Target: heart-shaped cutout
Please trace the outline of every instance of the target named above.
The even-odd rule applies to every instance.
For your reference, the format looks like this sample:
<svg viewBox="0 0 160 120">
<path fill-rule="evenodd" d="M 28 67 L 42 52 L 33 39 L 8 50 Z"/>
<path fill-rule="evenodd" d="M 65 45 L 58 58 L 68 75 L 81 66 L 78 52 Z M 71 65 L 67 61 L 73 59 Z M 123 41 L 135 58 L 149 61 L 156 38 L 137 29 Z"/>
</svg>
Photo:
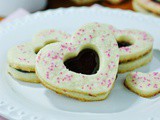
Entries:
<svg viewBox="0 0 160 120">
<path fill-rule="evenodd" d="M 119 40 L 118 45 L 119 48 L 131 46 L 132 44 L 128 42 L 124 41 L 120 41 Z"/>
<path fill-rule="evenodd" d="M 73 58 L 71 58 L 65 61 L 64 64 L 66 67 L 67 68 L 72 71 L 77 73 L 81 73 L 84 74 L 89 75 L 97 73 L 97 72 L 99 68 L 99 57 L 96 51 L 91 49 L 85 49 L 83 50 L 78 54 L 79 55 Z"/>
<path fill-rule="evenodd" d="M 146 74 L 148 73 L 135 72 L 131 72 L 131 73 L 127 75 L 125 82 L 125 86 L 130 89 L 130 90 L 143 97 L 150 97 L 154 96 L 160 92 L 160 73 L 158 72 L 153 72 Z"/>
<path fill-rule="evenodd" d="M 116 77 L 118 68 L 119 58 L 118 46 L 116 41 L 113 35 L 111 34 L 109 29 L 104 24 L 92 23 L 83 26 L 74 33 L 71 40 L 74 42 L 61 42 L 53 44 L 48 45 L 40 50 L 37 56 L 36 61 L 36 72 L 42 84 L 48 88 L 53 90 L 61 94 L 81 100 L 85 101 L 89 101 L 102 100 L 106 98 L 110 92 L 113 87 Z M 85 49 L 92 53 L 91 49 L 95 51 L 99 57 L 99 70 L 95 74 L 89 75 L 79 73 L 71 71 L 67 69 L 64 63 L 67 60 L 76 56 L 80 53 Z M 88 65 L 92 62 L 88 59 Z M 93 72 L 93 70 L 89 70 L 89 73 Z M 84 70 L 80 72 L 85 73 Z M 88 58 L 86 56 L 85 60 Z M 69 64 L 72 64 L 73 60 L 72 62 Z"/>
</svg>

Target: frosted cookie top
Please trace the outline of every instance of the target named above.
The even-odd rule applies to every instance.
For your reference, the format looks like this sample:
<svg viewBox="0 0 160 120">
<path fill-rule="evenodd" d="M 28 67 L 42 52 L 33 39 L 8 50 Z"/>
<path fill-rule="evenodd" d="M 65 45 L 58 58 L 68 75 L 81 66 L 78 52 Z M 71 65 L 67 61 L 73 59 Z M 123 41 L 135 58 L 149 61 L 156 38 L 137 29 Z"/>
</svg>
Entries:
<svg viewBox="0 0 160 120">
<path fill-rule="evenodd" d="M 46 30 L 41 32 L 36 35 L 35 35 L 34 39 L 30 42 L 21 44 L 13 47 L 8 51 L 8 61 L 10 66 L 14 68 L 26 71 L 35 71 L 35 60 L 37 52 L 47 44 L 62 41 L 68 41 L 70 36 L 69 34 L 59 31 L 51 29 L 52 30 Z"/>
<path fill-rule="evenodd" d="M 12 47 L 8 52 L 8 56 L 7 54 L 9 65 L 14 68 L 28 71 L 34 71 L 35 61 L 36 55 L 34 51 L 34 49 L 31 42 L 25 42 L 27 43 L 23 43 L 23 44 Z"/>
<path fill-rule="evenodd" d="M 143 31 L 137 30 L 133 30 L 129 29 L 125 30 L 119 30 L 115 28 L 112 26 L 108 26 L 109 28 L 113 33 L 116 39 L 116 40 L 118 43 L 119 48 L 120 52 L 120 62 L 124 62 L 133 60 L 138 58 L 148 53 L 152 50 L 153 44 L 153 39 L 151 35 Z"/>
<path fill-rule="evenodd" d="M 43 47 L 48 44 L 58 42 L 64 41 L 65 39 L 65 42 L 69 42 L 70 40 L 71 35 L 70 37 L 70 35 L 62 31 L 54 30 L 55 29 L 50 29 L 48 30 L 44 30 L 34 36 L 32 42 L 34 46 L 36 53 Z"/>
<path fill-rule="evenodd" d="M 137 92 L 138 93 L 143 96 L 149 97 L 154 95 L 160 91 L 160 73 L 158 72 L 153 72 L 146 74 L 147 73 L 136 72 L 132 72 L 126 77 L 126 81 L 125 82 L 127 86 L 129 86 L 130 89 Z"/>
<path fill-rule="evenodd" d="M 133 30 L 123 30 L 121 31 L 117 31 L 116 34 L 116 38 L 118 43 L 119 43 L 123 42 L 124 39 L 124 42 L 128 42 L 131 45 L 124 47 L 123 46 L 119 48 L 120 50 L 120 62 L 124 60 L 124 59 L 126 60 L 130 60 L 133 56 L 133 60 L 135 57 L 135 59 L 144 55 L 148 53 L 152 50 L 153 44 L 153 38 L 147 33 L 143 31 Z"/>
<path fill-rule="evenodd" d="M 105 93 L 110 91 L 113 86 L 113 84 L 115 80 L 118 68 L 119 55 L 118 48 L 116 41 L 113 36 L 110 32 L 108 28 L 102 24 L 95 23 L 91 23 L 86 25 L 85 25 L 80 28 L 73 34 L 72 39 L 73 42 L 61 42 L 49 45 L 48 45 L 42 49 L 41 49 L 36 58 L 36 72 L 42 83 L 46 84 L 46 83 L 51 85 L 53 87 L 65 90 L 95 95 Z M 96 73 L 89 75 L 73 72 L 75 71 L 70 71 L 64 64 L 65 61 L 74 57 L 78 55 L 81 51 L 85 50 L 86 49 L 91 49 L 97 52 L 97 53 L 99 57 L 99 69 Z M 90 65 L 90 61 L 86 61 L 89 63 Z"/>
</svg>

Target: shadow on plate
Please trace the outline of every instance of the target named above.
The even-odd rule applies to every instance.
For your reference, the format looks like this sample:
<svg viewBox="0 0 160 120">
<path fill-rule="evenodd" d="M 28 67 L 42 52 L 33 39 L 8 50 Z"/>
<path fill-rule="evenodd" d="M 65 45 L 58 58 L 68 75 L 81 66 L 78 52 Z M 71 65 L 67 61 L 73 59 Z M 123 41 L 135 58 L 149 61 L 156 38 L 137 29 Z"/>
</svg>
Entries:
<svg viewBox="0 0 160 120">
<path fill-rule="evenodd" d="M 83 112 L 100 113 L 111 113 L 120 112 L 125 110 L 129 108 L 133 105 L 134 105 L 136 101 L 137 101 L 139 97 L 136 95 L 132 93 L 125 88 L 123 86 L 123 90 L 117 89 L 113 89 L 111 93 L 106 100 L 94 102 L 83 102 L 57 94 L 54 92 L 50 90 L 46 90 L 45 95 L 46 93 L 46 95 L 50 101 L 52 105 L 58 109 L 66 111 L 77 112 Z"/>
<path fill-rule="evenodd" d="M 39 83 L 34 83 L 24 82 L 13 78 L 18 84 L 28 87 L 38 88 L 42 88 L 43 86 Z"/>
</svg>

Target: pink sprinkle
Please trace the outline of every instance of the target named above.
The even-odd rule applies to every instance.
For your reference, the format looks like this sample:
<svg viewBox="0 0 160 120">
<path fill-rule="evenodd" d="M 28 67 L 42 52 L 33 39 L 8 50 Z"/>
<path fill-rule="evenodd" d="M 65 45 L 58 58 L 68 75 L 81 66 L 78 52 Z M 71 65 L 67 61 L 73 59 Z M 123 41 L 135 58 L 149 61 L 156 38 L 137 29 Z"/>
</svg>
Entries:
<svg viewBox="0 0 160 120">
<path fill-rule="evenodd" d="M 62 48 L 68 48 L 64 45 L 61 45 Z"/>
<path fill-rule="evenodd" d="M 159 72 L 153 72 L 153 74 L 155 77 L 158 73 Z"/>
<path fill-rule="evenodd" d="M 134 73 L 133 78 L 136 78 L 137 76 L 137 74 L 135 74 Z"/>
<path fill-rule="evenodd" d="M 50 53 L 48 53 L 48 57 L 50 57 Z"/>
<path fill-rule="evenodd" d="M 69 47 L 68 50 L 71 51 L 72 51 L 71 47 Z"/>
<path fill-rule="evenodd" d="M 151 84 L 146 85 L 149 87 Z"/>
<path fill-rule="evenodd" d="M 89 35 L 90 39 L 92 39 L 94 37 L 91 35 Z"/>
<path fill-rule="evenodd" d="M 158 88 L 158 85 L 156 84 L 155 83 L 154 88 Z"/>
<path fill-rule="evenodd" d="M 77 35 L 80 35 L 80 33 L 77 33 Z"/>
</svg>

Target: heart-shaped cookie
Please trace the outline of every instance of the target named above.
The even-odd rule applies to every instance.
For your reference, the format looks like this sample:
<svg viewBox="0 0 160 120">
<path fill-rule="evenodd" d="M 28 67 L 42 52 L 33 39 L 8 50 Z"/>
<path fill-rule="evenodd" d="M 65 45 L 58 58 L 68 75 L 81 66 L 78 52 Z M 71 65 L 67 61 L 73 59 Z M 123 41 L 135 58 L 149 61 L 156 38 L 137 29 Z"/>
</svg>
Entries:
<svg viewBox="0 0 160 120">
<path fill-rule="evenodd" d="M 100 100 L 105 99 L 110 92 L 113 87 L 117 72 L 118 68 L 119 58 L 118 46 L 116 41 L 114 37 L 110 32 L 108 28 L 104 24 L 94 23 L 89 24 L 85 25 L 80 28 L 73 34 L 72 39 L 70 39 L 74 42 L 61 42 L 53 44 L 48 45 L 40 50 L 36 58 L 36 73 L 40 80 L 43 85 L 61 94 L 81 100 L 85 101 L 89 101 Z M 97 53 L 99 62 L 98 69 L 97 71 L 91 70 L 89 76 L 86 72 L 80 73 L 74 71 L 74 69 L 70 70 L 64 63 L 70 59 L 72 59 L 85 50 L 92 50 L 88 52 L 97 56 L 93 53 L 95 52 Z M 83 61 L 86 66 L 86 62 L 89 64 L 95 61 L 87 57 L 90 57 L 86 55 L 86 59 Z M 90 67 L 93 65 L 87 65 Z M 81 55 L 80 58 L 82 57 L 84 55 Z M 84 64 L 79 64 L 82 65 Z"/>
<path fill-rule="evenodd" d="M 146 64 L 152 60 L 152 55 L 153 39 L 151 35 L 146 32 L 138 30 L 129 30 L 131 29 L 123 30 L 119 30 L 110 25 L 109 28 L 113 33 L 115 37 L 119 47 L 120 53 L 120 63 L 118 72 L 121 73 L 127 72 L 133 70 Z"/>
<path fill-rule="evenodd" d="M 139 95 L 143 97 L 150 97 L 154 96 L 160 92 L 160 73 L 158 72 L 145 73 L 137 72 L 131 72 L 131 73 L 127 75 L 125 82 L 125 86 L 132 91 Z"/>
<path fill-rule="evenodd" d="M 53 30 L 55 29 L 49 29 L 51 30 L 46 30 L 39 33 L 35 35 L 35 36 L 31 42 L 24 43 L 13 47 L 8 51 L 8 62 L 9 64 L 8 71 L 11 75 L 17 79 L 28 82 L 32 82 L 36 83 L 40 82 L 36 75 L 35 74 L 35 60 L 37 52 L 47 44 L 62 41 L 66 41 L 70 40 L 70 35 L 67 34 L 61 31 Z"/>
</svg>

